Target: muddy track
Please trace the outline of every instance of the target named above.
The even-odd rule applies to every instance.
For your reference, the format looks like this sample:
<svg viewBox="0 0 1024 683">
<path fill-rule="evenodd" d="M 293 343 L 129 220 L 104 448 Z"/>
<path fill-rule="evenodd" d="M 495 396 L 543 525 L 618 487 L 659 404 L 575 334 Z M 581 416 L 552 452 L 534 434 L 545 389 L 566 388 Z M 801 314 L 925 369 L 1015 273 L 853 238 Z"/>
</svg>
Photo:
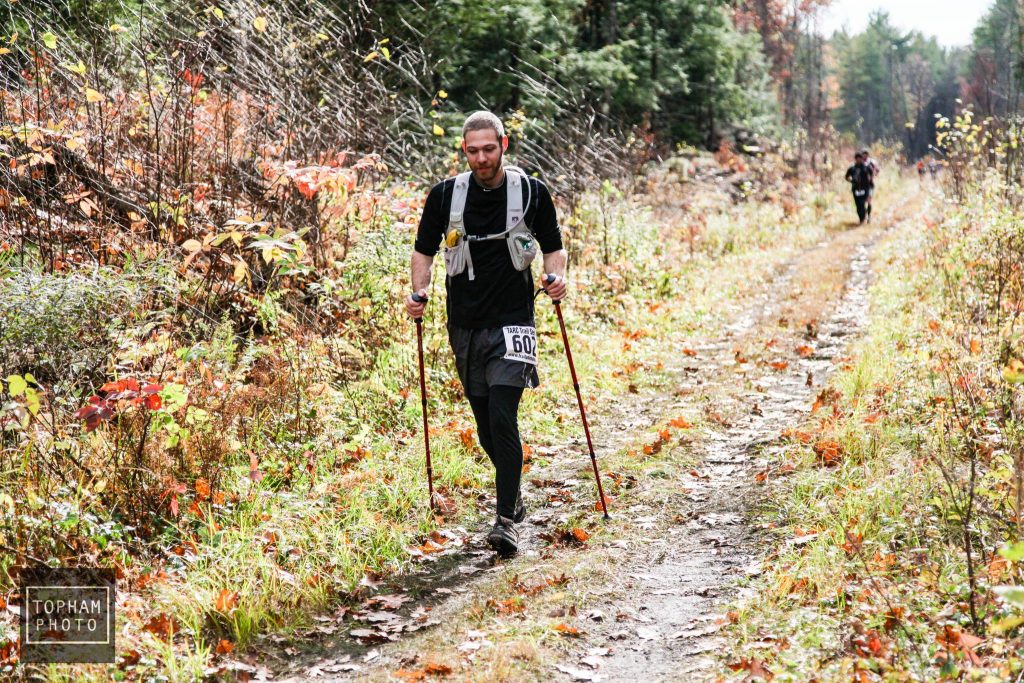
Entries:
<svg viewBox="0 0 1024 683">
<path fill-rule="evenodd" d="M 617 398 L 593 416 L 595 433 L 601 433 L 598 456 L 624 448 L 667 417 L 701 404 L 710 421 L 720 426 L 701 440 L 698 468 L 670 474 L 678 483 L 667 496 L 664 486 L 637 491 L 629 507 L 611 511 L 622 532 L 601 560 L 615 567 L 605 585 L 590 587 L 584 617 L 586 634 L 564 659 L 571 666 L 545 671 L 541 679 L 626 681 L 695 680 L 709 670 L 724 606 L 739 595 L 741 579 L 758 574 L 757 533 L 748 521 L 758 496 L 757 475 L 783 428 L 797 426 L 866 317 L 868 288 L 871 277 L 870 248 L 881 235 L 914 213 L 909 206 L 868 226 L 833 233 L 827 241 L 801 253 L 778 271 L 769 285 L 725 314 L 730 321 L 723 335 L 694 346 L 696 358 L 677 354 L 678 360 L 666 366 L 671 391 Z M 359 643 L 348 635 L 361 624 L 339 619 L 318 630 L 319 644 L 297 648 L 267 643 L 263 664 L 277 680 L 382 680 L 403 664 L 405 635 L 455 619 L 479 596 L 495 573 L 507 570 L 483 544 L 479 533 L 458 529 L 447 554 L 434 558 L 425 568 L 378 591 L 398 590 L 413 598 L 394 613 L 391 643 Z M 524 492 L 532 513 L 521 529 L 521 561 L 523 574 L 543 568 L 546 544 L 539 535 L 568 518 L 576 506 L 552 507 L 545 491 L 526 482 L 532 479 L 560 480 L 582 500 L 595 499 L 585 445 L 579 439 L 545 450 L 546 464 L 524 477 Z M 575 664 L 596 648 L 602 650 L 588 668 Z"/>
</svg>

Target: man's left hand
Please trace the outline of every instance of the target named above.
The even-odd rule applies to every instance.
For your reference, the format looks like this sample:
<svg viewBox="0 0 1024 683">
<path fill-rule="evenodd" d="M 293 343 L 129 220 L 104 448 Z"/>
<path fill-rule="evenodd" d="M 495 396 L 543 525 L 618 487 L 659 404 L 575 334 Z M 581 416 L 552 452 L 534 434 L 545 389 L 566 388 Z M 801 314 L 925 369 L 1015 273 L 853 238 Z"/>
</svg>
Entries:
<svg viewBox="0 0 1024 683">
<path fill-rule="evenodd" d="M 549 297 L 554 301 L 560 301 L 565 297 L 567 288 L 565 277 L 556 274 L 554 282 L 547 283 L 548 275 L 545 274 L 542 280 L 542 285 Z"/>
</svg>

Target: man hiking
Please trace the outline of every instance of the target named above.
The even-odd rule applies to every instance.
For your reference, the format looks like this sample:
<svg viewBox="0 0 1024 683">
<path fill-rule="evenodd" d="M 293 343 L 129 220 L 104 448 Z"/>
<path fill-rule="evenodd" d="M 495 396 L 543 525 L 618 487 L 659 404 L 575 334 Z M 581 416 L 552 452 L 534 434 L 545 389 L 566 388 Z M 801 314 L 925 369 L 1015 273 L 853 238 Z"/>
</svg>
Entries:
<svg viewBox="0 0 1024 683">
<path fill-rule="evenodd" d="M 860 225 L 863 225 L 867 217 L 869 193 L 873 182 L 871 171 L 865 162 L 865 155 L 861 152 L 856 152 L 854 165 L 848 168 L 844 178 L 851 183 L 855 203 Z"/>
<path fill-rule="evenodd" d="M 518 425 L 518 408 L 524 388 L 538 386 L 536 334 L 530 264 L 540 244 L 544 273 L 554 275 L 552 283 L 543 278 L 542 285 L 553 300 L 561 300 L 566 292 L 564 273 L 567 258 L 551 197 L 544 183 L 502 163 L 509 142 L 500 120 L 491 112 L 477 111 L 464 122 L 462 148 L 471 171 L 435 184 L 427 196 L 411 257 L 411 281 L 414 294 L 405 299 L 406 311 L 414 318 L 422 317 L 434 258 L 442 241 L 445 246 L 447 330 L 459 377 L 474 416 L 481 445 L 494 465 L 497 500 L 496 520 L 486 539 L 500 554 L 511 555 L 518 551 L 518 533 L 515 527 L 527 515 L 520 490 L 523 455 Z"/>
</svg>

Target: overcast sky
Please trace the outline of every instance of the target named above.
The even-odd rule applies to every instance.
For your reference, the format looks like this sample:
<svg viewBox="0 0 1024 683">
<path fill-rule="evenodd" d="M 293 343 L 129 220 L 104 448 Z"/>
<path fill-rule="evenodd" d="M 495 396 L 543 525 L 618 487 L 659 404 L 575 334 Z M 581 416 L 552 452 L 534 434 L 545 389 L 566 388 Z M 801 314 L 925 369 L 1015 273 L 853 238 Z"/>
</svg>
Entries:
<svg viewBox="0 0 1024 683">
<path fill-rule="evenodd" d="M 917 29 L 927 36 L 936 36 L 940 44 L 947 46 L 962 46 L 970 44 L 971 34 L 979 19 L 991 4 L 991 0 L 833 0 L 832 5 L 825 10 L 822 25 L 825 35 L 831 35 L 833 31 L 845 26 L 850 33 L 859 33 L 866 25 L 869 14 L 878 8 L 888 11 L 892 24 L 904 30 Z"/>
</svg>

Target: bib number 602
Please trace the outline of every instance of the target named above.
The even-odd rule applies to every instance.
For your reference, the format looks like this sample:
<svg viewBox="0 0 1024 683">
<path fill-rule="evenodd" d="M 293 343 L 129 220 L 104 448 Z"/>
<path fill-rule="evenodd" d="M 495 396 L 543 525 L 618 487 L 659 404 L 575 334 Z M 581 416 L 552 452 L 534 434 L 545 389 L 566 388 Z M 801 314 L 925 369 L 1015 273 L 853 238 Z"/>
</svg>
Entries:
<svg viewBox="0 0 1024 683">
<path fill-rule="evenodd" d="M 516 353 L 524 353 L 533 356 L 536 350 L 535 340 L 532 336 L 526 335 L 515 334 L 511 336 L 512 346 L 512 350 Z"/>
</svg>

